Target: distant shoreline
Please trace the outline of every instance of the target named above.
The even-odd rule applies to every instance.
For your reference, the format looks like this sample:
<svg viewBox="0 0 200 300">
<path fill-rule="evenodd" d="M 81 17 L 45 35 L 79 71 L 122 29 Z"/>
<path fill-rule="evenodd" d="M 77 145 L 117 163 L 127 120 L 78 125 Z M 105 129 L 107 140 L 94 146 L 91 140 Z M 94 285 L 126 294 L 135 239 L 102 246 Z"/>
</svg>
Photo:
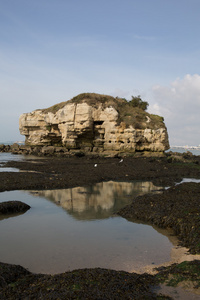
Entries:
<svg viewBox="0 0 200 300">
<path fill-rule="evenodd" d="M 169 152 L 169 151 L 182 153 L 190 151 L 188 152 L 190 152 L 194 155 L 200 155 L 200 147 L 198 146 L 187 146 L 189 147 L 183 146 L 173 146 L 168 150 L 165 152 Z"/>
<path fill-rule="evenodd" d="M 171 146 L 171 149 L 180 149 L 178 148 L 182 149 L 186 149 L 184 150 L 191 149 L 200 150 L 200 146 Z"/>
</svg>

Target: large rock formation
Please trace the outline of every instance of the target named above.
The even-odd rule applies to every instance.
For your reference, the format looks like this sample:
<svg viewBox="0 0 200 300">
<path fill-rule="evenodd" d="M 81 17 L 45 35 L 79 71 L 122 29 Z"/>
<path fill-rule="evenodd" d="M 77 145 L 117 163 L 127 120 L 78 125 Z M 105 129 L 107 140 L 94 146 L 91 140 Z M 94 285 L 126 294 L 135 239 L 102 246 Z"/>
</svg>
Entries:
<svg viewBox="0 0 200 300">
<path fill-rule="evenodd" d="M 20 116 L 19 125 L 20 133 L 26 137 L 25 142 L 28 145 L 62 145 L 69 149 L 80 149 L 85 152 L 124 151 L 132 152 L 139 151 L 152 151 L 161 152 L 167 150 L 169 146 L 167 130 L 163 121 L 163 118 L 155 115 L 151 115 L 138 107 L 133 107 L 129 102 L 124 99 L 108 96 L 96 94 L 88 94 L 81 94 L 68 101 L 57 104 L 49 108 L 36 110 L 29 113 L 25 113 Z"/>
</svg>

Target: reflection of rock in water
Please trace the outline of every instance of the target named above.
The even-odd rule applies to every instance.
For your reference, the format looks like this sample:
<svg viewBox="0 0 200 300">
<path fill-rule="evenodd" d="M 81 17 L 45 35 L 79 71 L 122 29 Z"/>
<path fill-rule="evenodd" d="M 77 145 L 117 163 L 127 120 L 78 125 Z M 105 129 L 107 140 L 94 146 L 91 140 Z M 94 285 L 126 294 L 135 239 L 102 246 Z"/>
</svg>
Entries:
<svg viewBox="0 0 200 300">
<path fill-rule="evenodd" d="M 130 203 L 132 198 L 141 194 L 148 193 L 159 188 L 153 186 L 152 182 L 116 182 L 110 181 L 108 182 L 104 182 L 98 183 L 92 186 L 86 187 L 78 187 L 67 189 L 40 191 L 37 192 L 37 195 L 42 196 L 52 201 L 61 206 L 70 214 L 75 218 L 81 220 L 101 219 L 110 217 L 114 213 L 118 211 L 121 208 Z"/>
</svg>

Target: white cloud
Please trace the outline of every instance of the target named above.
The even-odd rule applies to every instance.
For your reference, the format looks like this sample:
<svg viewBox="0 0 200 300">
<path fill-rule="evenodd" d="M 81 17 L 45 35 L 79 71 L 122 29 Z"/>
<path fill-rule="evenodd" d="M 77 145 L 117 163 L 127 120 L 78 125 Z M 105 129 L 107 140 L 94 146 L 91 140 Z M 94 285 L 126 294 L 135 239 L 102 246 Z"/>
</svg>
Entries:
<svg viewBox="0 0 200 300">
<path fill-rule="evenodd" d="M 196 74 L 192 75 L 188 74 L 182 79 L 178 78 L 174 81 L 168 86 L 163 86 L 157 85 L 152 88 L 153 96 L 153 100 L 151 105 L 150 103 L 149 112 L 157 114 L 164 116 L 166 125 L 167 126 L 171 145 L 177 144 L 178 145 L 182 145 L 186 144 L 191 145 L 196 145 L 200 144 L 200 120 L 199 116 L 200 110 L 200 75 Z"/>
</svg>

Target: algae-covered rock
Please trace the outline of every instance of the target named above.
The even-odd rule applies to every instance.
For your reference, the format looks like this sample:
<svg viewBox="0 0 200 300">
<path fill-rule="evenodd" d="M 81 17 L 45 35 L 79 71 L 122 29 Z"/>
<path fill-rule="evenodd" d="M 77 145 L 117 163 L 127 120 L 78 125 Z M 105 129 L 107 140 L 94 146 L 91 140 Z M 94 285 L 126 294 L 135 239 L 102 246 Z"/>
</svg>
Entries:
<svg viewBox="0 0 200 300">
<path fill-rule="evenodd" d="M 0 203 L 0 215 L 4 215 L 9 214 L 19 213 L 27 211 L 29 208 L 30 210 L 30 206 L 20 201 L 8 201 Z"/>
</svg>

